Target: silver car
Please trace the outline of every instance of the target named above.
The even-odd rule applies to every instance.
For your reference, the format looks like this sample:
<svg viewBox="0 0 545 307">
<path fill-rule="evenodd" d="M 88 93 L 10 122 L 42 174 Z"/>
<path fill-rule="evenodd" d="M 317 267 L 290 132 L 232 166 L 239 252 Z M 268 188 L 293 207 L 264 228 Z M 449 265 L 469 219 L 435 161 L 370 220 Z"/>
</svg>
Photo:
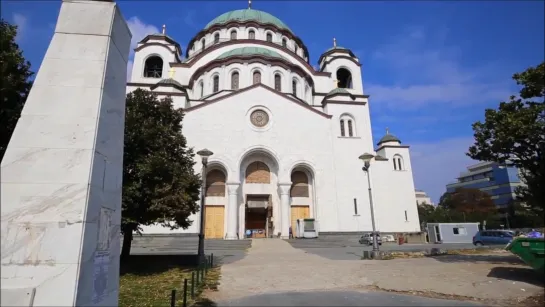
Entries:
<svg viewBox="0 0 545 307">
<path fill-rule="evenodd" d="M 359 242 L 360 244 L 371 245 L 373 244 L 373 240 L 372 235 L 371 233 L 365 233 L 360 237 Z M 382 244 L 382 240 L 380 236 L 380 234 L 375 234 L 377 241 L 377 242 L 380 246 Z"/>
</svg>

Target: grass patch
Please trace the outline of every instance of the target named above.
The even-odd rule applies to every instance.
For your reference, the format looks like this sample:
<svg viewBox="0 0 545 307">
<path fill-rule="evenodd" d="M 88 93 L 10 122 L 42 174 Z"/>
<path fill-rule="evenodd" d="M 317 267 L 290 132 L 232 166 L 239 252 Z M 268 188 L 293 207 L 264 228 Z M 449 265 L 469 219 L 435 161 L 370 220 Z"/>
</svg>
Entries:
<svg viewBox="0 0 545 307">
<path fill-rule="evenodd" d="M 155 257 L 152 259 L 139 259 L 136 261 L 129 260 L 122 264 L 120 277 L 119 300 L 119 306 L 129 307 L 152 306 L 170 306 L 171 292 L 173 289 L 177 289 L 176 298 L 176 306 L 182 306 L 183 300 L 183 287 L 184 279 L 188 279 L 187 305 L 190 306 L 196 303 L 204 290 L 208 289 L 215 290 L 219 284 L 220 268 L 216 267 L 208 270 L 203 283 L 195 287 L 195 299 L 192 299 L 190 293 L 192 272 L 196 272 L 196 268 L 181 264 L 171 257 L 173 259 L 157 259 L 160 257 Z"/>
</svg>

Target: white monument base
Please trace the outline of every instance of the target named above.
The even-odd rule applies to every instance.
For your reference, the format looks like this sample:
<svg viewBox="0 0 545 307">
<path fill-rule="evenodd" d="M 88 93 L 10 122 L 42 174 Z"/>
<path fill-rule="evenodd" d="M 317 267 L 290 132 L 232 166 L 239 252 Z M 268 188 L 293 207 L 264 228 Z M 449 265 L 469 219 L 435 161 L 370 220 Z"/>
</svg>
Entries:
<svg viewBox="0 0 545 307">
<path fill-rule="evenodd" d="M 115 3 L 106 1 L 64 0 L 53 37 L 1 164 L 1 306 L 114 306 L 118 305 L 121 203 L 126 74 L 131 35 L 126 23 Z"/>
</svg>

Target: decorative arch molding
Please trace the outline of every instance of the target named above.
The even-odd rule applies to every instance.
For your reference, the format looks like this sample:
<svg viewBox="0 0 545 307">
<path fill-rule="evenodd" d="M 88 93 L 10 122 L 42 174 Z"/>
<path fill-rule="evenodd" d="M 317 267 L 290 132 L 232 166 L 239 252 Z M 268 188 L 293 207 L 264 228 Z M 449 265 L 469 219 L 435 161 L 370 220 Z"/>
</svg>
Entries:
<svg viewBox="0 0 545 307">
<path fill-rule="evenodd" d="M 178 62 L 181 63 L 180 55 L 176 52 L 171 49 L 166 45 L 161 43 L 155 42 L 149 42 L 151 43 L 146 43 L 134 49 L 135 52 L 139 51 L 147 47 L 156 46 L 167 49 L 171 54 L 173 54 Z"/>
<path fill-rule="evenodd" d="M 180 67 L 189 68 L 196 64 L 198 61 L 200 59 L 209 53 L 215 50 L 228 46 L 238 44 L 249 44 L 260 45 L 270 47 L 281 51 L 289 54 L 293 57 L 306 68 L 315 76 L 325 76 L 330 77 L 332 73 L 320 71 L 316 71 L 311 65 L 295 53 L 289 49 L 281 47 L 278 43 L 263 41 L 255 39 L 237 39 L 223 42 L 213 45 L 200 52 L 196 55 L 190 58 L 188 62 L 180 63 L 174 62 L 169 64 L 173 67 Z"/>
<path fill-rule="evenodd" d="M 279 179 L 281 174 L 280 163 L 279 165 L 280 160 L 277 153 L 272 149 L 266 146 L 258 145 L 247 148 L 239 157 L 237 165 L 239 166 L 235 172 L 235 178 L 245 179 L 244 178 L 247 166 L 258 159 L 252 159 L 252 155 L 261 154 L 269 157 L 271 161 L 263 161 L 269 168 L 272 175 L 274 172 Z M 271 165 L 273 163 L 276 165 Z"/>
<path fill-rule="evenodd" d="M 289 61 L 276 58 L 272 58 L 260 55 L 253 55 L 251 56 L 232 56 L 226 59 L 214 60 L 196 70 L 190 78 L 188 85 L 191 89 L 193 87 L 193 83 L 204 73 L 218 67 L 234 64 L 240 64 L 249 63 L 247 64 L 259 63 L 265 65 L 278 66 L 291 71 L 302 78 L 314 89 L 314 83 L 312 77 L 308 74 L 299 66 L 291 63 Z M 260 71 L 263 77 L 265 72 Z"/>
<path fill-rule="evenodd" d="M 206 29 L 204 29 L 199 32 L 192 38 L 188 44 L 187 50 L 190 50 L 195 42 L 200 40 L 200 39 L 208 34 L 221 29 L 225 28 L 229 29 L 233 27 L 244 27 L 248 28 L 252 27 L 257 28 L 262 28 L 265 30 L 273 31 L 275 33 L 280 33 L 290 39 L 295 41 L 298 45 L 303 47 L 304 52 L 304 56 L 310 59 L 307 47 L 299 37 L 294 35 L 290 30 L 280 28 L 275 25 L 271 23 L 263 23 L 255 21 L 238 21 L 234 20 L 223 24 L 216 24 Z"/>
<path fill-rule="evenodd" d="M 318 63 L 319 63 L 326 57 L 334 53 L 342 53 L 347 54 L 350 56 L 343 55 L 344 57 L 348 57 L 357 58 L 353 52 L 351 50 L 342 48 L 333 48 L 323 53 L 319 58 Z M 336 57 L 338 56 L 333 56 Z"/>
<path fill-rule="evenodd" d="M 321 71 L 329 64 L 334 61 L 338 59 L 345 59 L 350 61 L 360 67 L 363 65 L 354 58 L 348 56 L 344 56 L 344 55 L 342 56 L 336 56 L 332 57 L 324 62 L 320 70 Z"/>
<path fill-rule="evenodd" d="M 291 175 L 294 170 L 299 169 L 303 169 L 307 171 L 307 175 L 309 176 L 309 180 L 313 183 L 316 177 L 316 170 L 315 166 L 312 162 L 305 160 L 299 160 L 290 164 L 289 168 L 284 169 L 283 174 L 287 174 L 287 177 L 283 177 L 281 178 L 283 182 L 291 182 Z"/>
</svg>

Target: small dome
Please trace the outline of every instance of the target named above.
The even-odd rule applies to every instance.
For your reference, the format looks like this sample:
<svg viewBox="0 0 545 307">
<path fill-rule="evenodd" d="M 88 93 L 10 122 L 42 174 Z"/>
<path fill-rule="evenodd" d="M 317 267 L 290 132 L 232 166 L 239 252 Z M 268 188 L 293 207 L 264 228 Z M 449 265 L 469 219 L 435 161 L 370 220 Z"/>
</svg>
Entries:
<svg viewBox="0 0 545 307">
<path fill-rule="evenodd" d="M 260 55 L 268 57 L 281 59 L 286 60 L 286 59 L 276 52 L 265 48 L 259 47 L 241 47 L 243 48 L 239 48 L 233 49 L 222 54 L 215 59 L 224 59 L 233 56 L 245 56 Z"/>
<path fill-rule="evenodd" d="M 380 141 L 376 144 L 379 146 L 384 143 L 391 142 L 396 142 L 401 143 L 400 139 L 398 138 L 394 135 L 389 133 L 387 129 L 386 135 L 380 139 Z"/>
<path fill-rule="evenodd" d="M 272 24 L 282 29 L 285 29 L 291 31 L 286 24 L 276 17 L 268 13 L 262 11 L 251 9 L 241 9 L 227 12 L 215 18 L 204 27 L 207 29 L 214 25 L 219 24 L 225 24 L 231 21 L 254 21 L 265 24 Z"/>
<path fill-rule="evenodd" d="M 175 85 L 181 87 L 183 86 L 177 81 L 171 78 L 167 78 L 169 79 L 163 79 L 159 81 L 156 85 Z"/>
<path fill-rule="evenodd" d="M 351 94 L 347 89 L 343 88 L 336 88 L 332 90 L 326 95 L 326 97 L 331 95 L 338 94 Z"/>
</svg>

